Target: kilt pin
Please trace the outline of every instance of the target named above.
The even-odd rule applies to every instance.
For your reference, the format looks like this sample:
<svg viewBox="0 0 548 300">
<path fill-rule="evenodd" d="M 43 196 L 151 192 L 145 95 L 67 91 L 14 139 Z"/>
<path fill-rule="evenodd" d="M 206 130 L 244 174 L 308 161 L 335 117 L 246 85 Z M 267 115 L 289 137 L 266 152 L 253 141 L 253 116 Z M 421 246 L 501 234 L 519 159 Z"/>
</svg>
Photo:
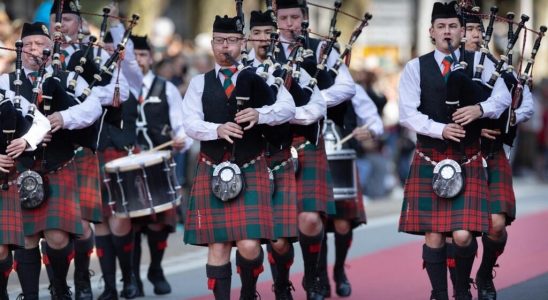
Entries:
<svg viewBox="0 0 548 300">
<path fill-rule="evenodd" d="M 290 149 L 284 149 L 267 158 L 268 166 L 272 171 L 274 179 L 273 182 L 272 205 L 274 220 L 274 238 L 285 238 L 296 239 L 298 235 L 297 218 L 298 214 L 297 209 L 297 186 L 293 164 L 289 159 L 291 156 Z M 288 162 L 277 170 L 273 170 L 284 162 Z"/>
<path fill-rule="evenodd" d="M 297 185 L 297 196 L 298 212 L 319 212 L 325 217 L 329 214 L 335 214 L 336 210 L 333 192 L 333 187 L 331 175 L 328 164 L 323 137 L 319 137 L 317 146 L 309 143 L 305 145 L 306 139 L 301 136 L 294 136 L 292 145 L 298 149 L 298 170 L 296 175 Z"/>
<path fill-rule="evenodd" d="M 457 230 L 467 230 L 476 235 L 487 232 L 491 226 L 491 221 L 488 194 L 487 180 L 480 156 L 468 164 L 461 166 L 465 175 L 464 191 L 454 198 L 450 199 L 442 198 L 435 194 L 432 187 L 432 177 L 434 166 L 416 153 L 413 158 L 408 178 L 404 187 L 404 197 L 399 224 L 399 231 L 422 235 L 428 232 L 433 232 L 449 234 Z M 459 162 L 463 155 L 453 147 L 449 147 L 444 153 L 430 148 L 422 148 L 419 143 L 416 150 L 423 153 L 434 161 L 438 162 L 447 158 L 452 159 Z M 467 147 L 466 152 L 467 157 L 471 158 L 480 152 L 479 144 Z"/>
<path fill-rule="evenodd" d="M 76 166 L 78 182 L 78 195 L 80 202 L 81 213 L 82 219 L 95 223 L 98 223 L 102 221 L 102 211 L 101 191 L 100 187 L 101 185 L 99 171 L 99 163 L 97 155 L 89 149 L 85 148 L 76 152 L 75 159 L 74 161 Z"/>
<path fill-rule="evenodd" d="M 184 243 L 205 246 L 212 243 L 232 242 L 249 239 L 257 239 L 265 243 L 275 238 L 274 231 L 274 211 L 272 205 L 272 195 L 266 160 L 264 156 L 260 156 L 255 163 L 241 169 L 244 180 L 244 187 L 241 193 L 234 199 L 224 203 L 213 195 L 211 188 L 211 182 L 213 171 L 213 167 L 207 164 L 202 159 L 210 160 L 201 153 L 190 195 L 186 216 L 184 238 Z"/>
</svg>

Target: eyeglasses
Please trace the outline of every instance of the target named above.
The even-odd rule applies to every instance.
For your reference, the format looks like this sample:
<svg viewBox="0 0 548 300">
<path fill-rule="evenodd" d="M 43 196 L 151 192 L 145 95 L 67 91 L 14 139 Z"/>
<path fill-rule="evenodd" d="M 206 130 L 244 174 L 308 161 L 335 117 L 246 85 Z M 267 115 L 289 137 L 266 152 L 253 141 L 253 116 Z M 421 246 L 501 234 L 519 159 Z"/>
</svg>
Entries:
<svg viewBox="0 0 548 300">
<path fill-rule="evenodd" d="M 219 37 L 213 37 L 213 39 L 212 40 L 214 44 L 218 44 L 219 45 L 224 44 L 225 40 L 228 44 L 236 44 L 243 39 L 239 37 L 235 37 L 231 36 L 232 37 L 225 37 L 227 38 Z"/>
</svg>

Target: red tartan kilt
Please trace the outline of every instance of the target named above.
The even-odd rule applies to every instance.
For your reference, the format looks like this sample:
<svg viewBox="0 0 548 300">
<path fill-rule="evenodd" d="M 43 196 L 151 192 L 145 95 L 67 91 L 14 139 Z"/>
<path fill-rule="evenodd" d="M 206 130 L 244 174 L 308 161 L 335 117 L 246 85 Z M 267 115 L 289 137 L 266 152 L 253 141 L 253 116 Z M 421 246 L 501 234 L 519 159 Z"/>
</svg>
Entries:
<svg viewBox="0 0 548 300">
<path fill-rule="evenodd" d="M 55 229 L 64 231 L 73 235 L 81 235 L 83 231 L 80 205 L 78 200 L 77 179 L 77 174 L 74 162 L 70 162 L 60 170 L 54 173 L 47 174 L 49 181 L 49 197 L 42 205 L 34 209 L 22 209 L 23 222 L 25 235 L 28 236 L 40 233 L 46 230 L 50 230 Z"/>
<path fill-rule="evenodd" d="M 97 156 L 98 156 L 100 171 L 100 180 L 101 184 L 100 185 L 101 189 L 102 201 L 102 214 L 104 219 L 108 219 L 112 214 L 112 210 L 108 204 L 110 200 L 104 181 L 105 177 L 103 176 L 105 175 L 104 168 L 105 164 L 116 159 L 128 156 L 128 152 L 125 150 L 120 150 L 113 148 L 108 148 L 103 151 L 99 151 Z M 139 153 L 139 149 L 134 149 L 132 153 Z"/>
<path fill-rule="evenodd" d="M 210 186 L 213 168 L 202 161 L 203 154 L 201 154 L 188 203 L 188 209 L 186 214 L 184 239 L 185 243 L 197 245 L 206 245 L 212 243 L 232 242 L 249 239 L 261 240 L 264 244 L 274 238 L 273 210 L 271 202 L 271 191 L 266 159 L 262 157 L 254 164 L 242 170 L 245 186 L 243 190 L 238 197 L 227 202 L 223 202 L 214 196 Z"/>
<path fill-rule="evenodd" d="M 506 222 L 508 226 L 515 220 L 516 214 L 516 201 L 513 186 L 511 166 L 503 150 L 497 152 L 493 158 L 487 160 L 488 168 L 489 192 L 489 200 L 490 212 L 493 214 L 506 214 Z"/>
<path fill-rule="evenodd" d="M 83 219 L 94 223 L 98 223 L 102 221 L 102 217 L 101 212 L 102 208 L 101 193 L 101 185 L 99 173 L 99 163 L 97 155 L 88 149 L 84 149 L 77 152 L 75 156 L 75 163 L 78 175 L 78 193 L 80 201 L 81 215 Z"/>
<path fill-rule="evenodd" d="M 415 153 L 404 189 L 404 199 L 400 218 L 399 231 L 415 234 L 423 234 L 427 232 L 448 233 L 458 230 L 466 230 L 478 234 L 488 231 L 491 225 L 491 220 L 489 210 L 487 181 L 485 177 L 485 171 L 482 165 L 481 157 L 462 167 L 465 174 L 465 190 L 452 200 L 439 197 L 432 190 L 432 174 L 434 166 Z M 462 155 L 456 150 L 451 148 L 441 153 L 433 149 L 424 149 L 418 144 L 417 149 L 436 162 L 448 158 L 459 161 Z M 466 153 L 469 158 L 478 153 L 480 144 L 467 147 Z"/>
<path fill-rule="evenodd" d="M 273 171 L 274 177 L 274 192 L 272 196 L 272 202 L 274 218 L 274 230 L 275 238 L 295 238 L 298 236 L 297 219 L 298 214 L 297 209 L 297 187 L 293 163 L 290 160 L 287 164 L 276 171 Z M 284 149 L 267 158 L 268 164 L 271 170 L 283 162 L 287 161 L 291 156 L 290 149 Z"/>
<path fill-rule="evenodd" d="M 325 214 L 335 214 L 335 208 L 332 181 L 327 159 L 323 137 L 320 136 L 317 146 L 310 144 L 303 149 L 298 150 L 298 158 L 299 168 L 296 175 L 297 185 L 297 200 L 299 212 L 319 212 Z M 292 145 L 297 148 L 306 142 L 305 138 L 301 136 L 294 136 Z"/>
<path fill-rule="evenodd" d="M 333 220 L 336 219 L 342 219 L 350 221 L 352 228 L 354 228 L 362 224 L 367 224 L 365 205 L 363 199 L 363 193 L 360 185 L 358 183 L 357 190 L 357 197 L 353 199 L 343 199 L 335 201 L 336 209 L 336 213 L 328 216 L 327 230 L 333 233 L 334 229 Z"/>
<path fill-rule="evenodd" d="M 8 191 L 0 190 L 0 245 L 6 245 L 12 247 L 24 247 L 24 233 L 20 202 L 17 186 L 11 185 Z"/>
</svg>

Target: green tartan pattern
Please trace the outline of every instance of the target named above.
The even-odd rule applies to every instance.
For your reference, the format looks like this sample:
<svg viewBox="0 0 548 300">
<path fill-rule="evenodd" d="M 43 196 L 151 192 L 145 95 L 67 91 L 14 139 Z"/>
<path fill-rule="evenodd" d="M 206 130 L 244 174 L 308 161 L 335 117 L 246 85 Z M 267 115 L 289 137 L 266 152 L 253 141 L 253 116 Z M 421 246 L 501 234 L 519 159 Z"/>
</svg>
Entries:
<svg viewBox="0 0 548 300">
<path fill-rule="evenodd" d="M 242 193 L 236 198 L 228 202 L 223 202 L 215 197 L 210 186 L 213 168 L 200 160 L 198 164 L 190 196 L 185 222 L 184 242 L 188 244 L 205 245 L 212 243 L 234 242 L 239 240 L 254 239 L 266 242 L 274 238 L 273 212 L 271 201 L 271 193 L 266 160 L 262 158 L 254 164 L 242 170 L 245 184 Z"/>
</svg>

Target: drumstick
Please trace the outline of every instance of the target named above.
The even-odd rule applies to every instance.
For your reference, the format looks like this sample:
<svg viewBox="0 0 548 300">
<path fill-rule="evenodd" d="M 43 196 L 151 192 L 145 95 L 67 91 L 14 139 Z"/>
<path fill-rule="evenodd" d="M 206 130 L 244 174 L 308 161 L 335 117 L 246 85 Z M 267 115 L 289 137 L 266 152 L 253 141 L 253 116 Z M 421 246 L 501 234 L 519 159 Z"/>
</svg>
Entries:
<svg viewBox="0 0 548 300">
<path fill-rule="evenodd" d="M 171 146 L 174 142 L 175 141 L 168 141 L 149 150 L 149 152 L 157 151 L 164 148 Z"/>
<path fill-rule="evenodd" d="M 335 146 L 335 148 L 339 148 L 340 147 L 345 143 L 354 137 L 354 132 L 353 132 L 346 136 L 338 142 Z M 367 129 L 372 125 L 374 121 L 372 121 L 368 123 L 361 126 L 360 128 L 363 129 Z"/>
</svg>

